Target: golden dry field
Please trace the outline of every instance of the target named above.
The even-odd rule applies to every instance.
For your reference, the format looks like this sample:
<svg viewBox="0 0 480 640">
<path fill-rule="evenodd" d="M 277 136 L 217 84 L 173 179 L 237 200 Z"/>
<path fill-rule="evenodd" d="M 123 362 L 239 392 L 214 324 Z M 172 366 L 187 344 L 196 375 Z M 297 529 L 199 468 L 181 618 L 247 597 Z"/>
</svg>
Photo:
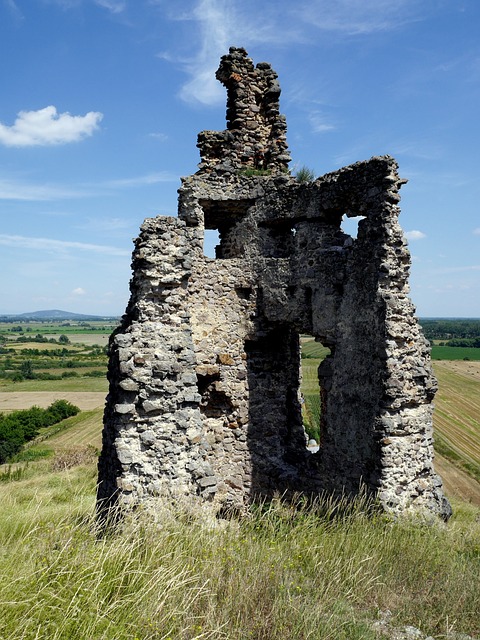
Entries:
<svg viewBox="0 0 480 640">
<path fill-rule="evenodd" d="M 71 450 L 80 447 L 84 448 L 90 446 L 98 450 L 101 448 L 101 439 L 103 412 L 103 401 L 102 406 L 86 411 L 82 411 L 82 419 L 77 421 L 77 423 L 66 429 L 59 432 L 48 439 L 48 447 L 53 449 L 57 452 L 63 450 Z"/>
<path fill-rule="evenodd" d="M 105 400 L 105 392 L 79 391 L 63 391 L 28 391 L 8 392 L 0 393 L 0 412 L 5 413 L 37 406 L 41 408 L 46 408 L 54 402 L 61 399 L 66 400 L 79 407 L 82 411 L 94 409 L 98 407 L 103 407 Z"/>
<path fill-rule="evenodd" d="M 458 496 L 465 500 L 470 500 L 475 504 L 480 505 L 480 427 L 480 363 L 467 361 L 434 361 L 434 368 L 439 384 L 439 390 L 436 397 L 434 416 L 435 440 L 437 453 L 436 468 L 443 479 L 448 494 Z"/>
</svg>

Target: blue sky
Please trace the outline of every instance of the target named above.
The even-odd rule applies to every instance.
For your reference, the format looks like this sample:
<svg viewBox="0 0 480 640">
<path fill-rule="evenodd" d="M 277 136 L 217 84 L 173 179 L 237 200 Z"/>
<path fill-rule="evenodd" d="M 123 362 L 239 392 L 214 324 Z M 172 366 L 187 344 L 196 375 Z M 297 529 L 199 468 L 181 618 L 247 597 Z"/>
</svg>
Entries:
<svg viewBox="0 0 480 640">
<path fill-rule="evenodd" d="M 213 76 L 220 58 L 232 45 L 245 47 L 255 62 L 269 61 L 278 73 L 282 89 L 281 110 L 287 117 L 292 168 L 307 165 L 319 175 L 374 155 L 392 154 L 399 162 L 401 175 L 410 181 L 402 189 L 401 218 L 412 255 L 411 295 L 420 316 L 480 317 L 480 215 L 479 211 L 480 1 L 471 0 L 169 0 L 0 0 L 0 83 L 3 89 L 0 104 L 0 314 L 55 309 L 102 315 L 122 315 L 127 302 L 132 242 L 144 217 L 175 214 L 179 177 L 195 172 L 199 160 L 195 136 L 203 129 L 225 129 L 225 92 Z"/>
</svg>

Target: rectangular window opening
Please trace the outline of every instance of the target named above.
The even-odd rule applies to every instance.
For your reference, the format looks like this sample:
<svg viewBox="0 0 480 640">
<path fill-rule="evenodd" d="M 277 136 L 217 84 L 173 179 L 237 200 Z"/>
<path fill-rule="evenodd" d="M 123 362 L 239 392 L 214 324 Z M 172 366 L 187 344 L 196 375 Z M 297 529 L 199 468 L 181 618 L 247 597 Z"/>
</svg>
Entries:
<svg viewBox="0 0 480 640">
<path fill-rule="evenodd" d="M 301 406 L 303 423 L 306 434 L 307 448 L 311 453 L 315 453 L 319 450 L 321 438 L 321 426 L 322 404 L 324 397 L 325 390 L 321 388 L 319 380 L 319 367 L 324 360 L 331 352 L 329 348 L 324 346 L 311 335 L 303 334 L 300 336 L 301 358 L 301 385 L 300 389 L 301 393 Z"/>
<path fill-rule="evenodd" d="M 204 229 L 204 255 L 209 258 L 216 258 L 216 251 L 220 244 L 220 235 L 218 229 Z"/>
</svg>

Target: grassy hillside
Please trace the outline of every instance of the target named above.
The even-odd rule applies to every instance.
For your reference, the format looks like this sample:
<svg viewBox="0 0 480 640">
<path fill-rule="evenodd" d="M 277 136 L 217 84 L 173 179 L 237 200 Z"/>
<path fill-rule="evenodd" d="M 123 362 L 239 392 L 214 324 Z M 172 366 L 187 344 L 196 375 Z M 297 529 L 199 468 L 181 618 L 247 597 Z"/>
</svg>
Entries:
<svg viewBox="0 0 480 640">
<path fill-rule="evenodd" d="M 474 635 L 480 631 L 477 610 L 480 582 L 478 510 L 465 506 L 457 508 L 455 518 L 446 526 L 393 521 L 369 508 L 361 499 L 352 507 L 327 502 L 312 510 L 275 503 L 268 507 L 252 509 L 249 519 L 214 523 L 186 506 L 160 514 L 161 527 L 139 511 L 122 529 L 99 537 L 93 515 L 96 470 L 93 463 L 56 470 L 55 458 L 29 467 L 21 480 L 0 483 L 0 552 L 2 559 L 0 637 L 27 640 L 114 640 L 287 639 L 373 640 L 379 636 L 372 627 L 380 609 L 392 611 L 392 626 L 414 625 L 438 639 L 453 629 Z"/>
<path fill-rule="evenodd" d="M 27 640 L 205 640 L 379 640 L 373 625 L 380 609 L 392 611 L 391 627 L 415 626 L 438 640 L 453 631 L 479 636 L 478 597 L 480 590 L 480 510 L 471 504 L 454 500 L 454 515 L 448 524 L 424 525 L 406 520 L 394 521 L 360 499 L 354 506 L 326 501 L 311 510 L 281 504 L 252 508 L 248 518 L 230 521 L 212 521 L 188 505 L 177 505 L 158 515 L 154 523 L 140 510 L 120 528 L 101 536 L 93 517 L 96 476 L 95 450 L 100 444 L 102 405 L 68 419 L 60 431 L 46 431 L 25 457 L 35 460 L 0 469 L 0 554 L 3 578 L 0 582 L 0 638 Z M 464 461 L 478 463 L 479 384 L 476 369 L 454 370 L 447 362 L 435 367 L 441 384 L 437 404 L 441 420 L 437 429 L 446 446 Z M 302 359 L 305 396 L 318 396 L 318 356 Z M 67 393 L 84 389 L 84 383 L 105 384 L 103 380 L 82 378 L 49 382 Z M 26 389 L 25 398 L 33 398 L 41 381 L 33 380 L 15 384 L 12 389 Z M 443 469 L 475 482 L 447 459 L 439 457 Z M 313 343 L 311 354 L 317 356 L 320 345 Z"/>
</svg>

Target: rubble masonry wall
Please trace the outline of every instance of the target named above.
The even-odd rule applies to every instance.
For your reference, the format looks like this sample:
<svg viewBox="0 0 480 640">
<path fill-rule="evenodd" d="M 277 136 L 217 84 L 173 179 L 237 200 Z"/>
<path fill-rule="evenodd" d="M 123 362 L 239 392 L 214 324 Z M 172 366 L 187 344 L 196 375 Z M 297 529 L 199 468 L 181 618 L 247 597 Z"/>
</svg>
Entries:
<svg viewBox="0 0 480 640">
<path fill-rule="evenodd" d="M 302 184 L 289 174 L 285 118 L 278 113 L 280 89 L 275 72 L 265 62 L 255 66 L 244 50 L 232 48 L 222 59 L 216 76 L 227 88 L 227 131 L 199 133 L 201 160 L 197 173 L 183 180 L 179 193 L 179 217 L 146 219 L 136 242 L 132 265 L 131 298 L 119 330 L 112 336 L 109 370 L 110 389 L 105 410 L 103 448 L 99 464 L 99 504 L 130 505 L 182 497 L 211 503 L 213 509 L 242 508 L 251 501 L 279 493 L 303 493 L 314 496 L 324 491 L 353 494 L 366 488 L 390 513 L 427 512 L 447 517 L 451 511 L 433 467 L 432 402 L 436 389 L 428 348 L 408 295 L 409 252 L 398 221 L 401 180 L 395 160 L 388 156 L 372 158 Z M 332 351 L 319 368 L 319 392 L 322 398 L 321 444 L 318 453 L 307 451 L 301 413 L 299 335 L 308 333 Z M 218 229 L 220 239 L 215 259 L 203 256 L 204 229 Z M 356 239 L 342 231 L 342 218 L 361 216 Z"/>
</svg>

